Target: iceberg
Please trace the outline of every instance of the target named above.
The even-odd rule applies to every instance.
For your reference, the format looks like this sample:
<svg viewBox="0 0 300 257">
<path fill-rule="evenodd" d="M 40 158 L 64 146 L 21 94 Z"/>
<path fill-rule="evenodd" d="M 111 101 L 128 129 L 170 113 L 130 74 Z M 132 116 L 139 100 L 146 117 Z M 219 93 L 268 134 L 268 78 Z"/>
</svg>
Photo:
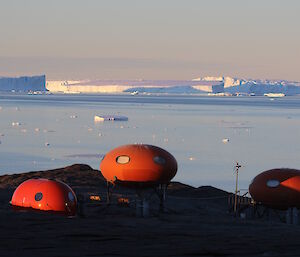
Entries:
<svg viewBox="0 0 300 257">
<path fill-rule="evenodd" d="M 128 121 L 128 117 L 124 116 L 116 115 L 104 115 L 100 116 L 96 115 L 94 117 L 94 122 L 112 121 Z"/>
<path fill-rule="evenodd" d="M 47 91 L 45 86 L 46 82 L 46 78 L 45 74 L 40 76 L 32 76 L 12 77 L 0 77 L 0 91 L 8 91 L 19 92 L 38 91 Z"/>
</svg>

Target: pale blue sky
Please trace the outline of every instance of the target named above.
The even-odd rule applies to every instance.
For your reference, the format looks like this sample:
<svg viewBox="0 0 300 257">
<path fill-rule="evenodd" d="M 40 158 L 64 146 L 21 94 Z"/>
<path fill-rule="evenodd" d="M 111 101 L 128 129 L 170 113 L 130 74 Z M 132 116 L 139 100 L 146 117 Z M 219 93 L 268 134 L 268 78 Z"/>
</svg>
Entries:
<svg viewBox="0 0 300 257">
<path fill-rule="evenodd" d="M 294 0 L 254 0 L 250 1 L 234 0 L 159 0 L 146 1 L 140 0 L 112 0 L 108 1 L 94 0 L 81 1 L 71 0 L 53 0 L 49 1 L 37 0 L 0 0 L 0 76 L 45 73 L 51 79 L 93 78 L 106 79 L 114 78 L 119 79 L 139 78 L 158 79 L 189 79 L 205 75 L 226 75 L 250 78 L 266 78 L 300 80 L 300 1 Z"/>
</svg>

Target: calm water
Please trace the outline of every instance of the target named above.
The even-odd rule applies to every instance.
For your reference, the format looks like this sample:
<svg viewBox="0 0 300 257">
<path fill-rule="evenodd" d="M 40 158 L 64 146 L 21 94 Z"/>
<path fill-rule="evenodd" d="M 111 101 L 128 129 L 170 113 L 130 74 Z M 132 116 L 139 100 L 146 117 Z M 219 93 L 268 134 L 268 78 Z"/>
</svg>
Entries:
<svg viewBox="0 0 300 257">
<path fill-rule="evenodd" d="M 0 174 L 14 173 L 55 168 L 77 163 L 85 163 L 98 169 L 102 155 L 111 149 L 123 144 L 134 143 L 145 143 L 157 145 L 171 152 L 177 159 L 179 167 L 175 180 L 196 186 L 211 185 L 231 191 L 234 189 L 234 162 L 239 161 L 243 166 L 240 171 L 240 187 L 246 189 L 252 178 L 261 171 L 277 167 L 300 168 L 300 97 L 286 97 L 272 100 L 264 97 L 225 97 L 175 96 L 136 96 L 114 95 L 96 96 L 74 95 L 7 95 L 1 94 L 0 99 Z M 128 116 L 129 122 L 105 122 L 95 125 L 93 117 L 102 114 L 116 114 Z M 225 138 L 229 138 L 228 144 L 221 141 Z"/>
</svg>

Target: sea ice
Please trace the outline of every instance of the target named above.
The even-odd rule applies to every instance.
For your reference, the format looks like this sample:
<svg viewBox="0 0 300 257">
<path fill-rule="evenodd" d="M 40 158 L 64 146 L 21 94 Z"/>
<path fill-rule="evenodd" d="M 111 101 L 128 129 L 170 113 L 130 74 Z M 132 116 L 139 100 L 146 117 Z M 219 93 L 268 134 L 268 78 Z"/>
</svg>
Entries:
<svg viewBox="0 0 300 257">
<path fill-rule="evenodd" d="M 222 142 L 225 144 L 229 142 L 229 139 L 228 138 L 224 138 L 223 140 L 222 138 Z"/>
<path fill-rule="evenodd" d="M 128 121 L 128 117 L 119 115 L 100 115 L 102 116 L 95 115 L 94 118 L 94 122 L 112 121 Z"/>
<path fill-rule="evenodd" d="M 45 133 L 51 133 L 55 132 L 55 130 L 51 130 L 45 129 L 42 131 Z"/>
</svg>

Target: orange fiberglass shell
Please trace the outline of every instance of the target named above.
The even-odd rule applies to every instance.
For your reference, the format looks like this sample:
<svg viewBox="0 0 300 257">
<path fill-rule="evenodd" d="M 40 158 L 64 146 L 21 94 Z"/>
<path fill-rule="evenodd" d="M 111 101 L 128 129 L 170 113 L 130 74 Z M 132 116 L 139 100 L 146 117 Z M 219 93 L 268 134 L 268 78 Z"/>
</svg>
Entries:
<svg viewBox="0 0 300 257">
<path fill-rule="evenodd" d="M 12 197 L 11 204 L 16 207 L 27 208 L 31 208 L 43 211 L 47 211 L 58 212 L 66 215 L 71 216 L 75 215 L 77 207 L 77 202 L 76 195 L 70 187 L 64 183 L 59 181 L 44 179 L 29 179 L 19 185 L 14 192 Z"/>
<path fill-rule="evenodd" d="M 149 186 L 161 184 L 168 184 L 175 175 L 177 171 L 177 161 L 170 153 L 163 149 L 152 145 L 138 144 L 126 145 L 115 148 L 106 154 L 100 164 L 100 170 L 102 174 L 108 182 L 122 184 L 128 186 Z"/>
<path fill-rule="evenodd" d="M 272 208 L 279 209 L 286 209 L 292 207 L 296 207 L 300 208 L 300 170 L 292 169 L 283 168 L 279 169 L 274 169 L 263 172 L 256 176 L 253 180 L 249 187 L 249 192 L 254 200 Z"/>
</svg>

